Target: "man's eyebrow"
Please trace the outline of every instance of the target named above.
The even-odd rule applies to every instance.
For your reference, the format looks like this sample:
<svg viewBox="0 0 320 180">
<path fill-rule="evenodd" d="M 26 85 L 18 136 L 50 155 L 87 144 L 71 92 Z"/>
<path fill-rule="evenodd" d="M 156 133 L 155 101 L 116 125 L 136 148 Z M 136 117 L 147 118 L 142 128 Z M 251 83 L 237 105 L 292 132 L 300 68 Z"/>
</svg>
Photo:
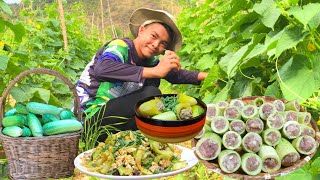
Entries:
<svg viewBox="0 0 320 180">
<path fill-rule="evenodd" d="M 155 31 L 152 32 L 156 35 L 157 39 L 158 38 L 160 37 L 158 33 Z M 167 46 L 169 42 L 166 40 L 162 41 L 162 42 L 166 43 Z"/>
</svg>

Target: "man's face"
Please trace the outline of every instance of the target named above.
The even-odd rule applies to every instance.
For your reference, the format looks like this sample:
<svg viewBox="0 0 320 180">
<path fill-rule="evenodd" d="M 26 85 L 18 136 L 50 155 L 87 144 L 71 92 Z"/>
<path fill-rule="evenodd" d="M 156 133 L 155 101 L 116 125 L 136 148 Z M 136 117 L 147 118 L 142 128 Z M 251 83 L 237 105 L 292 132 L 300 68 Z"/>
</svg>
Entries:
<svg viewBox="0 0 320 180">
<path fill-rule="evenodd" d="M 139 48 L 138 53 L 140 57 L 140 54 L 142 58 L 149 58 L 153 56 L 156 56 L 160 54 L 167 48 L 169 41 L 169 35 L 166 29 L 159 23 L 154 23 L 150 24 L 140 28 L 139 31 L 138 37 L 139 41 Z"/>
</svg>

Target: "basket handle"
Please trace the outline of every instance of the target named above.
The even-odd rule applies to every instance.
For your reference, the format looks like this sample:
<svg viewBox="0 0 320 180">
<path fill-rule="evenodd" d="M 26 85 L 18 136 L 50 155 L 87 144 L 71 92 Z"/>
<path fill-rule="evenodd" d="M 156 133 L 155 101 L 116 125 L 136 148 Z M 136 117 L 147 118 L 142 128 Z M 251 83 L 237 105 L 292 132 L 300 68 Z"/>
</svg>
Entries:
<svg viewBox="0 0 320 180">
<path fill-rule="evenodd" d="M 72 91 L 74 98 L 74 113 L 78 120 L 79 122 L 81 119 L 81 115 L 80 102 L 76 89 L 75 85 L 67 78 L 58 72 L 53 70 L 42 68 L 37 68 L 33 69 L 25 71 L 17 76 L 14 80 L 10 82 L 8 86 L 5 90 L 2 96 L 1 98 L 0 96 L 0 122 L 1 124 L 4 115 L 5 105 L 6 99 L 12 87 L 20 80 L 26 76 L 30 74 L 37 73 L 43 74 L 47 74 L 58 77 L 59 78 L 66 84 L 67 84 L 71 91 Z"/>
</svg>

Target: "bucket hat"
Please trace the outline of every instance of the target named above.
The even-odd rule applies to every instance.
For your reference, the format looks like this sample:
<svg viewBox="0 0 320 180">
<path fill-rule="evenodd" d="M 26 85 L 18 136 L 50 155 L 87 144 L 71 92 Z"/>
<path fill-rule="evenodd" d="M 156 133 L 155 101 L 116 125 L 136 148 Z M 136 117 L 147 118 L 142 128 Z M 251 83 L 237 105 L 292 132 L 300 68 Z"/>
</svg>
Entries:
<svg viewBox="0 0 320 180">
<path fill-rule="evenodd" d="M 144 24 L 145 25 L 150 24 L 156 22 L 160 22 L 165 24 L 169 26 L 172 30 L 174 34 L 174 36 L 167 48 L 168 50 L 177 51 L 181 48 L 182 42 L 182 37 L 181 33 L 176 24 L 176 22 L 173 16 L 167 12 L 162 10 L 157 10 L 146 8 L 138 8 L 132 13 L 130 18 L 129 21 L 129 27 L 132 34 L 135 38 L 138 36 L 139 27 Z"/>
</svg>

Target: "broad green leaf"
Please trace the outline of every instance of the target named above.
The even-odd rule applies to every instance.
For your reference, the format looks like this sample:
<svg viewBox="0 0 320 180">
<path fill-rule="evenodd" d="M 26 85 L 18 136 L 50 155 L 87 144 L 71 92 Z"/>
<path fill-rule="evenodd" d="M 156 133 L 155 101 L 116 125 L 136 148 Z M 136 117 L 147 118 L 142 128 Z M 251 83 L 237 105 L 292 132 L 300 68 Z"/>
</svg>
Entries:
<svg viewBox="0 0 320 180">
<path fill-rule="evenodd" d="M 0 55 L 0 70 L 6 70 L 9 59 L 9 56 L 5 55 Z"/>
<path fill-rule="evenodd" d="M 181 51 L 181 52 L 185 52 L 189 54 L 191 53 L 193 49 L 193 45 L 189 44 L 188 44 L 185 46 L 184 47 Z"/>
<path fill-rule="evenodd" d="M 22 38 L 25 34 L 25 29 L 23 24 L 21 23 L 15 24 L 9 23 L 11 22 L 6 22 L 6 24 L 14 33 L 15 37 L 15 41 L 17 42 L 21 42 L 22 40 Z"/>
<path fill-rule="evenodd" d="M 238 22 L 234 23 L 233 24 L 228 30 L 228 34 L 226 35 L 229 35 L 235 31 L 240 29 L 240 27 L 244 24 L 252 23 L 257 20 L 258 16 L 257 13 L 253 12 L 249 12 L 251 13 L 246 14 L 243 16 L 241 18 Z"/>
<path fill-rule="evenodd" d="M 20 87 L 13 87 L 10 91 L 10 93 L 14 99 L 18 102 L 25 102 L 31 98 L 32 98 L 33 94 L 31 94 Z"/>
<path fill-rule="evenodd" d="M 241 78 L 241 79 L 236 81 L 234 87 L 232 89 L 232 98 L 238 98 L 248 96 L 252 96 L 254 94 L 253 91 L 255 85 L 260 83 L 261 82 L 261 78 L 259 77 L 252 80 L 252 79 L 245 78 Z"/>
<path fill-rule="evenodd" d="M 209 54 L 204 54 L 199 60 L 196 65 L 199 70 L 204 71 L 211 68 L 215 63 L 217 60 L 217 58 Z"/>
<path fill-rule="evenodd" d="M 308 173 L 308 172 L 301 168 L 298 169 L 286 175 L 280 176 L 275 178 L 275 180 L 312 180 L 312 175 Z"/>
<path fill-rule="evenodd" d="M 220 70 L 218 65 L 214 65 L 210 70 L 208 75 L 206 79 L 204 81 L 203 85 L 200 90 L 200 92 L 205 91 L 207 88 L 215 86 L 214 85 L 214 84 L 217 80 L 219 76 L 219 70 Z"/>
<path fill-rule="evenodd" d="M 281 93 L 278 82 L 276 80 L 275 82 L 268 86 L 264 94 L 266 96 L 271 96 L 277 98 L 281 98 Z"/>
<path fill-rule="evenodd" d="M 211 28 L 211 33 L 212 31 L 211 36 L 218 38 L 222 38 L 225 37 L 225 33 L 227 29 L 227 27 L 225 26 L 220 25 L 222 26 L 218 26 Z"/>
<path fill-rule="evenodd" d="M 273 29 L 276 22 L 281 14 L 281 11 L 277 6 L 274 0 L 261 0 L 263 1 L 259 4 L 255 4 L 253 7 L 253 9 L 254 11 L 262 16 L 261 20 L 264 25 L 272 29 Z"/>
<path fill-rule="evenodd" d="M 318 90 L 320 86 L 320 65 L 319 61 L 320 57 L 320 53 L 310 58 L 302 55 L 295 55 L 282 66 L 280 70 L 280 75 L 282 82 L 280 80 L 279 82 L 283 95 L 285 99 L 290 100 L 297 99 L 300 103 L 304 101 L 312 95 L 312 93 Z"/>
<path fill-rule="evenodd" d="M 49 104 L 56 105 L 54 106 L 61 107 L 65 107 L 58 98 L 59 97 L 54 96 L 51 92 L 50 95 L 50 97 Z"/>
<path fill-rule="evenodd" d="M 0 1 L 0 6 L 3 11 L 7 14 L 11 16 L 13 15 L 13 13 L 8 4 L 3 1 Z"/>
<path fill-rule="evenodd" d="M 312 163 L 311 165 L 310 172 L 313 176 L 314 175 L 320 174 L 320 157 L 317 157 Z"/>
<path fill-rule="evenodd" d="M 295 26 L 291 28 L 289 27 L 284 28 L 284 30 L 278 41 L 276 48 L 276 57 L 278 57 L 286 50 L 295 47 L 299 42 L 303 41 L 305 37 L 307 34 L 307 32 L 303 33 L 301 28 Z"/>
<path fill-rule="evenodd" d="M 231 89 L 233 84 L 234 84 L 234 81 L 233 80 L 229 80 L 225 86 L 220 92 L 216 94 L 216 96 L 212 102 L 212 103 L 216 103 L 220 101 L 225 101 L 229 98 L 230 90 Z"/>
<path fill-rule="evenodd" d="M 36 89 L 40 99 L 41 99 L 45 102 L 48 103 L 50 98 L 50 90 L 39 88 Z"/>
<path fill-rule="evenodd" d="M 228 76 L 228 78 L 232 78 L 235 75 L 238 68 L 240 64 L 252 50 L 260 41 L 264 36 L 263 34 L 255 34 L 253 37 L 252 41 L 246 45 L 240 48 L 237 52 L 233 53 L 230 53 L 223 57 L 221 59 L 219 63 L 220 66 L 222 70 L 226 72 Z"/>
<path fill-rule="evenodd" d="M 302 7 L 298 6 L 295 6 L 291 8 L 288 12 L 289 15 L 293 15 L 297 20 L 301 22 L 304 26 L 306 28 L 310 21 L 314 18 L 320 14 L 319 10 L 320 8 L 320 3 L 310 3 Z"/>
<path fill-rule="evenodd" d="M 259 55 L 260 55 L 265 52 L 266 48 L 266 46 L 261 44 L 257 44 L 247 56 L 246 58 L 249 59 L 253 58 Z"/>
</svg>

